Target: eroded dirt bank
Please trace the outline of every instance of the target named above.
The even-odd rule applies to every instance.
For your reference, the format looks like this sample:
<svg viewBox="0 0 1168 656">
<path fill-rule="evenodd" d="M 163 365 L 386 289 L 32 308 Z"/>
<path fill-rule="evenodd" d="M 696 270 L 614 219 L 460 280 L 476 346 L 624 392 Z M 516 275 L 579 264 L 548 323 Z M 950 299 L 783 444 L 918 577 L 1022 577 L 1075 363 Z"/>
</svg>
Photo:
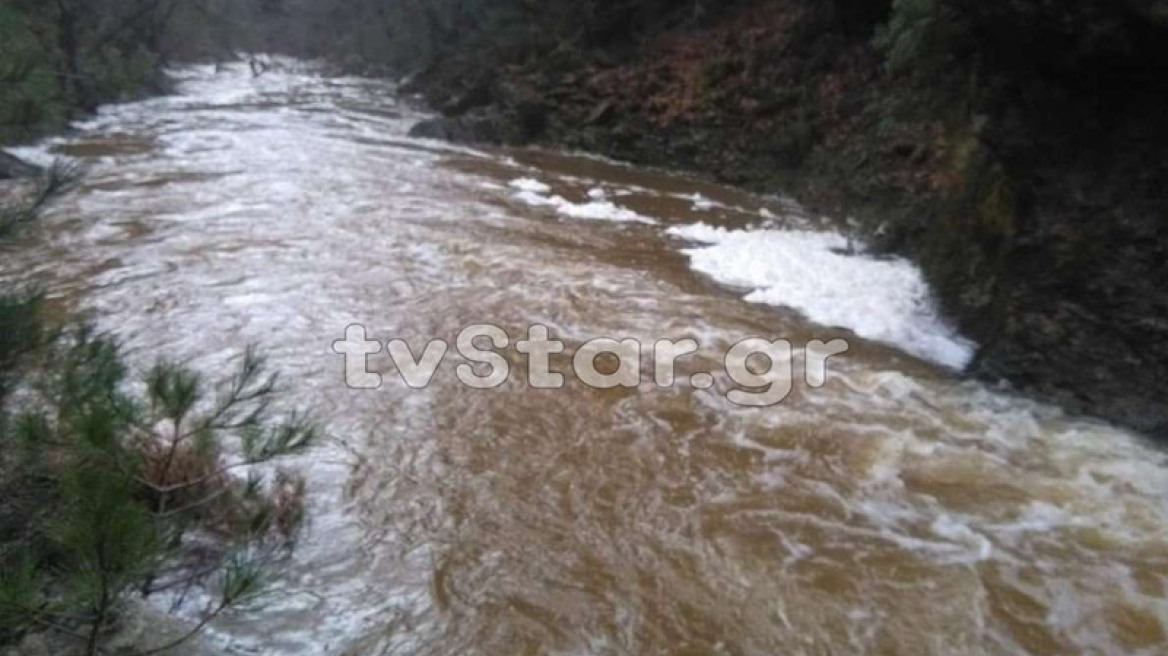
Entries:
<svg viewBox="0 0 1168 656">
<path fill-rule="evenodd" d="M 816 210 L 853 220 L 853 228 L 876 246 L 910 255 L 923 265 L 950 317 L 982 347 L 970 371 L 985 380 L 1007 380 L 1026 392 L 1160 436 L 1168 432 L 1168 408 L 1161 382 L 1168 379 L 1168 255 L 1163 181 L 1168 178 L 1168 128 L 1156 117 L 1166 95 L 1165 13 L 1161 2 L 1087 2 L 1065 7 L 1027 0 L 988 4 L 963 1 L 867 3 L 761 0 L 732 3 L 691 15 L 690 8 L 663 10 L 658 29 L 637 42 L 616 41 L 588 51 L 566 47 L 550 56 L 504 67 L 483 52 L 453 50 L 415 78 L 411 85 L 446 116 L 418 127 L 418 134 L 464 141 L 548 144 L 583 149 L 640 163 L 692 170 L 750 188 L 791 193 Z M 888 20 L 890 11 L 901 11 L 898 41 L 879 49 L 872 38 Z"/>
</svg>

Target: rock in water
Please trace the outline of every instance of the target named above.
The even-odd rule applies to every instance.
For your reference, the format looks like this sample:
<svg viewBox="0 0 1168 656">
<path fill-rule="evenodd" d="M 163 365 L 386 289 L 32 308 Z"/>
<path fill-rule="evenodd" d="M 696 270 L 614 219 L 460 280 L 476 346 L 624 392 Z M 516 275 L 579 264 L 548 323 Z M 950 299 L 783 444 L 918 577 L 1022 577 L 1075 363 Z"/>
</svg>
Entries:
<svg viewBox="0 0 1168 656">
<path fill-rule="evenodd" d="M 28 163 L 4 151 L 0 150 L 0 179 L 7 179 L 31 177 L 39 175 L 42 171 L 39 167 Z"/>
</svg>

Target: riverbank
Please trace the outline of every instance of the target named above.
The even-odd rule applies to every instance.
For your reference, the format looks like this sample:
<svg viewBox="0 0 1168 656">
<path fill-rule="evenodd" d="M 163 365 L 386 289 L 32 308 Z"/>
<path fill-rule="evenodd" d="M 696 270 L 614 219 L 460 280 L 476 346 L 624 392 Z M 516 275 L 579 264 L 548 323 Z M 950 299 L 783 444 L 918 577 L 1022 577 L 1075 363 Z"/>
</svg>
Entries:
<svg viewBox="0 0 1168 656">
<path fill-rule="evenodd" d="M 1168 260 L 1164 198 L 1158 184 L 1168 172 L 1168 130 L 1155 118 L 1167 60 L 1153 47 L 1168 25 L 1158 14 L 1096 2 L 1076 10 L 1052 9 L 1022 0 L 992 10 L 959 2 L 895 2 L 891 13 L 797 0 L 741 2 L 708 17 L 675 21 L 637 41 L 620 41 L 586 51 L 563 46 L 550 55 L 496 68 L 491 58 L 455 49 L 438 58 L 407 85 L 443 113 L 443 118 L 418 125 L 414 134 L 458 141 L 549 145 L 586 150 L 638 163 L 692 171 L 753 189 L 789 193 L 816 211 L 852 220 L 859 236 L 878 249 L 909 255 L 923 267 L 946 313 L 981 348 L 968 373 L 990 382 L 1007 381 L 1023 392 L 1154 435 L 1168 435 L 1168 403 L 1158 386 L 1168 378 Z"/>
<path fill-rule="evenodd" d="M 0 354 L 0 433 L 11 448 L 0 460 L 0 484 L 5 502 L 0 515 L 0 546 L 6 558 L 1 561 L 4 622 L 0 622 L 0 654 L 7 656 L 79 656 L 96 653 L 166 653 L 175 656 L 214 656 L 218 653 L 199 635 L 192 635 L 196 625 L 167 614 L 139 599 L 111 604 L 115 616 L 100 633 L 100 650 L 89 644 L 86 621 L 73 619 L 87 608 L 63 591 L 67 588 L 86 593 L 87 575 L 106 576 L 111 571 L 121 573 L 114 564 L 103 570 L 86 565 L 82 575 L 71 569 L 71 558 L 88 556 L 85 543 L 42 538 L 46 517 L 56 518 L 64 526 L 84 525 L 88 521 L 110 524 L 122 518 L 89 505 L 79 513 L 57 486 L 81 470 L 68 439 L 78 439 L 63 427 L 48 447 L 11 418 L 19 411 L 21 419 L 38 416 L 36 396 L 25 388 L 21 406 L 9 400 L 13 389 L 36 387 L 37 376 L 60 375 L 53 367 L 52 345 L 45 340 L 40 297 L 27 295 L 26 287 L 6 284 L 0 290 L 4 344 Z M 0 239 L 8 255 L 14 239 L 60 194 L 74 186 L 73 170 L 55 165 L 45 170 L 0 151 L 0 208 Z M 150 540 L 137 533 L 134 545 L 119 544 L 119 549 L 149 549 Z M 85 496 L 105 492 L 89 478 Z M 76 616 L 60 615 L 60 609 L 81 609 Z M 43 573 L 50 568 L 36 559 L 52 559 L 52 575 Z M 42 458 L 54 460 L 55 466 L 41 468 Z M 24 569 L 11 565 L 15 553 Z M 27 574 L 35 562 L 44 569 Z M 39 354 L 39 367 L 28 365 Z"/>
<path fill-rule="evenodd" d="M 144 603 L 134 603 L 126 612 L 124 618 L 105 640 L 105 653 L 120 653 L 141 654 L 165 647 L 169 647 L 159 653 L 168 656 L 220 656 L 223 652 L 214 649 L 203 636 L 197 635 L 184 640 L 192 628 L 190 624 L 156 609 Z M 83 645 L 77 638 L 56 632 L 30 634 L 24 637 L 19 645 L 0 649 L 2 656 L 83 656 L 85 652 Z"/>
</svg>

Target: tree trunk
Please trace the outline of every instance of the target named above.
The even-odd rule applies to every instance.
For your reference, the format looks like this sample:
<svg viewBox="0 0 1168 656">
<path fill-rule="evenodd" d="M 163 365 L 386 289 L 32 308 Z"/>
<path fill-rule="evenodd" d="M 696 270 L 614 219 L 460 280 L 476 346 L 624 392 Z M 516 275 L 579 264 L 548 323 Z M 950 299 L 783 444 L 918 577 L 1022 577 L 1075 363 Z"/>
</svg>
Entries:
<svg viewBox="0 0 1168 656">
<path fill-rule="evenodd" d="M 64 0 L 57 0 L 58 18 L 57 22 L 58 32 L 58 46 L 63 58 L 63 74 L 59 77 L 62 91 L 67 98 L 85 103 L 85 99 L 81 95 L 81 71 L 77 33 L 77 17 L 71 6 Z"/>
</svg>

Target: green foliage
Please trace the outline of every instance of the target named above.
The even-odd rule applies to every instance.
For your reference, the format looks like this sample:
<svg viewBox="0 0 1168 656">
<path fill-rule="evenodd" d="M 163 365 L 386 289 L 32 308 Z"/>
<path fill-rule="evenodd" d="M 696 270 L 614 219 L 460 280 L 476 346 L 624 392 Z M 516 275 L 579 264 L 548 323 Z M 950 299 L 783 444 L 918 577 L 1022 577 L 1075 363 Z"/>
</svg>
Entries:
<svg viewBox="0 0 1168 656">
<path fill-rule="evenodd" d="M 208 0 L 0 0 L 0 143 L 24 140 L 60 129 L 78 112 L 91 109 L 100 103 L 128 99 L 160 88 L 162 80 L 158 69 L 170 44 L 182 35 L 169 27 L 180 5 L 203 4 Z M 189 21 L 202 15 L 188 12 L 181 14 Z"/>
<path fill-rule="evenodd" d="M 0 645 L 20 633 L 19 631 L 30 628 L 37 609 L 44 605 L 43 590 L 40 574 L 31 558 L 26 557 L 18 560 L 11 566 L 0 572 Z"/>
<path fill-rule="evenodd" d="M 237 374 L 222 384 L 219 394 L 209 401 L 201 375 L 172 363 L 159 362 L 144 375 L 142 398 L 126 393 L 126 370 L 114 341 L 81 327 L 50 349 L 43 368 L 28 372 L 16 419 L 6 422 L 2 443 L 11 447 L 0 477 L 27 497 L 0 533 L 3 577 L 0 592 L 0 636 L 12 636 L 41 622 L 65 625 L 84 635 L 97 636 L 115 619 L 120 605 L 128 596 L 202 584 L 218 588 L 219 598 L 203 611 L 210 617 L 257 594 L 263 578 L 263 566 L 289 545 L 302 516 L 303 480 L 283 471 L 267 486 L 255 471 L 242 478 L 231 473 L 304 451 L 315 442 L 317 426 L 299 415 L 279 422 L 267 412 L 277 385 L 253 349 L 244 354 Z M 184 536 L 194 532 L 218 537 L 219 549 L 184 550 Z M 235 459 L 223 455 L 232 435 L 243 447 Z M 38 609 L 32 600 L 51 596 L 54 610 Z"/>
<path fill-rule="evenodd" d="M 148 92 L 156 91 L 162 84 L 159 72 L 160 61 L 158 55 L 149 52 L 142 47 L 126 51 L 111 47 L 107 47 L 98 53 L 88 53 L 84 59 L 85 70 L 90 72 L 89 92 L 95 99 L 99 99 L 103 102 L 129 100 Z"/>
<path fill-rule="evenodd" d="M 710 17 L 736 3 L 732 0 L 720 2 L 661 0 L 436 0 L 285 0 L 278 11 L 272 11 L 267 0 L 236 0 L 233 15 L 245 26 L 243 38 L 254 49 L 289 52 L 301 55 L 329 57 L 335 61 L 416 72 L 448 57 L 457 60 L 459 66 L 477 74 L 566 50 L 588 51 L 631 41 L 665 27 Z"/>
<path fill-rule="evenodd" d="M 8 1 L 0 5 L 0 140 L 16 139 L 40 129 L 61 125 L 67 115 L 68 101 L 62 97 L 52 53 L 44 47 L 27 25 L 27 15 Z"/>
<path fill-rule="evenodd" d="M 893 72 L 899 72 L 913 66 L 928 54 L 935 40 L 935 31 L 938 21 L 938 0 L 894 0 L 891 15 L 888 22 L 878 28 L 873 42 L 876 48 L 884 54 L 887 68 Z"/>
<path fill-rule="evenodd" d="M 21 357 L 30 352 L 43 342 L 44 332 L 38 319 L 42 298 L 38 293 L 16 293 L 0 295 L 0 401 L 6 398 L 12 387 L 16 382 L 14 371 Z"/>
<path fill-rule="evenodd" d="M 101 413 L 91 419 L 89 439 L 98 438 L 95 444 L 78 444 L 76 453 L 59 474 L 59 512 L 47 525 L 47 538 L 53 553 L 53 575 L 63 576 L 64 594 L 59 602 L 64 609 L 77 609 L 88 617 L 93 630 L 101 630 L 120 603 L 153 568 L 157 567 L 165 553 L 160 547 L 161 536 L 146 508 L 135 497 L 133 480 L 117 469 L 118 454 L 111 416 Z"/>
<path fill-rule="evenodd" d="M 103 632 L 116 622 L 123 602 L 131 597 L 201 585 L 218 594 L 203 610 L 204 623 L 229 608 L 252 599 L 261 591 L 267 566 L 290 547 L 303 517 L 304 480 L 281 469 L 267 480 L 254 468 L 309 449 L 319 436 L 318 426 L 299 412 L 282 419 L 270 410 L 279 391 L 278 380 L 253 348 L 242 354 L 236 374 L 214 386 L 189 368 L 160 360 L 133 385 L 116 341 L 83 325 L 62 335 L 41 327 L 39 293 L 0 292 L 0 498 L 0 645 L 18 639 L 25 631 L 48 630 L 78 639 L 90 655 L 99 653 Z M 77 171 L 54 165 L 22 203 L 6 212 L 8 230 L 20 228 L 76 180 Z M 189 549 L 187 537 L 196 534 L 218 546 Z"/>
</svg>

